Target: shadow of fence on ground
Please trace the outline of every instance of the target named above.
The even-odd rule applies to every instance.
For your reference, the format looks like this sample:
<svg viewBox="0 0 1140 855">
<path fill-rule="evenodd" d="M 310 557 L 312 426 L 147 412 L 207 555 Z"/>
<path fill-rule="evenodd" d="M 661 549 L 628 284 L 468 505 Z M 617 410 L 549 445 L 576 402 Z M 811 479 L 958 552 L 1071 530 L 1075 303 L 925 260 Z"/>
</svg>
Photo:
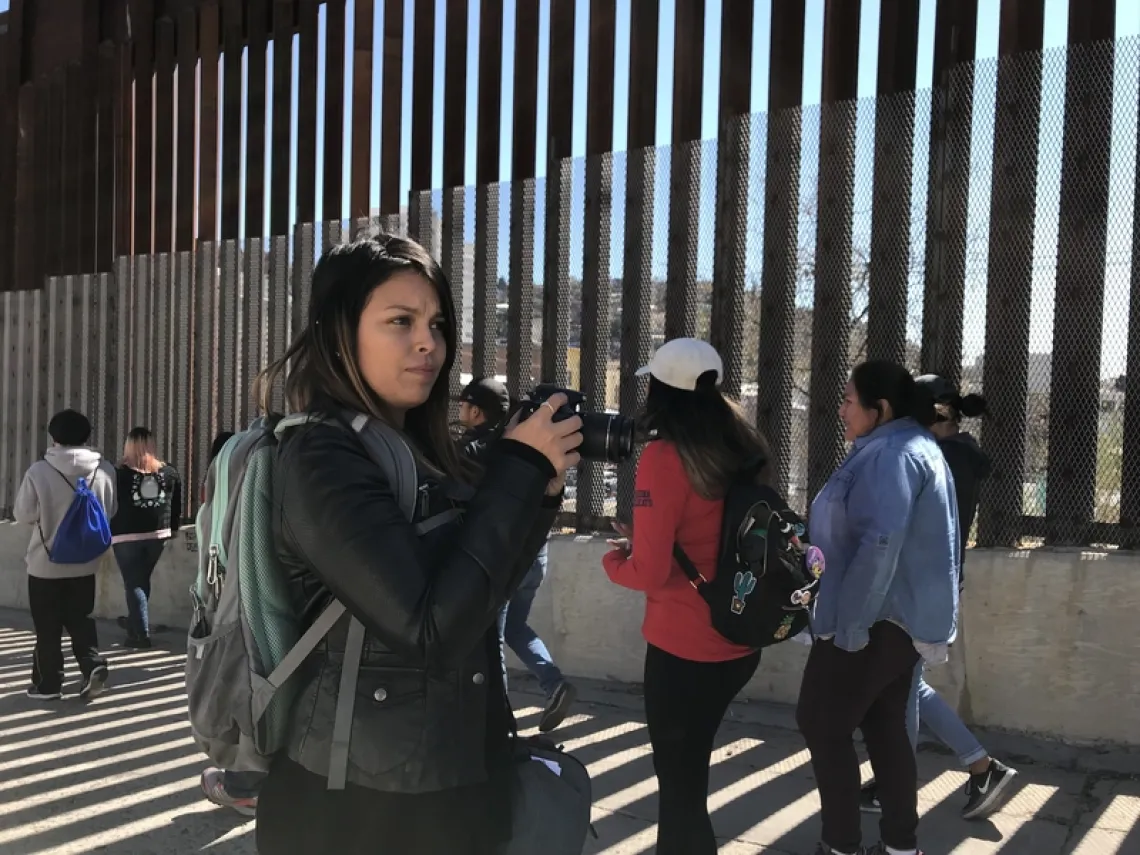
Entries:
<svg viewBox="0 0 1140 855">
<path fill-rule="evenodd" d="M 205 802 L 198 787 L 198 775 L 206 761 L 189 740 L 183 688 L 183 655 L 176 647 L 137 652 L 111 646 L 112 690 L 87 705 L 72 697 L 46 705 L 25 697 L 33 644 L 26 615 L 0 612 L 0 758 L 0 850 L 9 855 L 67 855 L 97 851 L 111 855 L 152 855 L 206 851 L 218 855 L 255 854 L 254 822 Z M 923 845 L 932 853 L 1000 853 L 1004 855 L 1103 855 L 1140 851 L 1140 782 L 1102 773 L 1085 775 L 1042 766 L 1023 765 L 1017 793 L 1001 812 L 985 823 L 967 823 L 960 818 L 965 777 L 943 753 L 920 752 L 920 805 Z M 725 854 L 766 852 L 805 855 L 812 852 L 819 834 L 818 803 L 809 757 L 796 733 L 756 724 L 735 715 L 722 727 L 710 772 L 710 808 Z M 654 849 L 657 789 L 647 731 L 639 710 L 585 702 L 556 734 L 589 767 L 594 783 L 594 819 L 599 838 L 587 844 L 590 855 L 645 855 Z M 525 688 L 514 695 L 521 728 L 537 725 L 540 698 Z M 865 818 L 865 841 L 877 840 L 876 818 Z M 78 690 L 78 674 L 69 673 L 71 694 Z"/>
</svg>

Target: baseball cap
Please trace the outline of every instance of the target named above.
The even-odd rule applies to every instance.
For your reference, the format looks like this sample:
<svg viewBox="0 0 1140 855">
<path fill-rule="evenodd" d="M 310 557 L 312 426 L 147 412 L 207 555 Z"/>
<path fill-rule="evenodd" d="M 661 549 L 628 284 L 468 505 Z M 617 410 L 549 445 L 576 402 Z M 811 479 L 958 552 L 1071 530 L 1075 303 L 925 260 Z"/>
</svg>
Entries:
<svg viewBox="0 0 1140 855">
<path fill-rule="evenodd" d="M 709 372 L 715 372 L 715 382 L 718 386 L 723 378 L 723 362 L 715 348 L 707 342 L 693 338 L 676 338 L 666 342 L 658 349 L 648 364 L 635 373 L 639 376 L 649 374 L 662 383 L 681 390 L 696 391 L 699 378 Z"/>
<path fill-rule="evenodd" d="M 927 374 L 915 378 L 916 385 L 922 387 L 933 399 L 937 403 L 953 403 L 959 394 L 950 381 L 940 375 L 932 374 Z"/>
<path fill-rule="evenodd" d="M 463 390 L 460 395 L 459 401 L 469 403 L 480 408 L 489 419 L 493 421 L 506 415 L 510 407 L 510 399 L 508 391 L 504 384 L 490 377 L 473 379 Z"/>
</svg>

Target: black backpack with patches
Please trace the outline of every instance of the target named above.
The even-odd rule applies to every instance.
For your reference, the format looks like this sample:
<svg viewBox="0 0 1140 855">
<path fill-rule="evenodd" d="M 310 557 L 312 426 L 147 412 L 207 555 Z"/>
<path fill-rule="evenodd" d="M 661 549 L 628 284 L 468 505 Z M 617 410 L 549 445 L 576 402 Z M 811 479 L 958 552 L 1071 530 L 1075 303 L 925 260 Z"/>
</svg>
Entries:
<svg viewBox="0 0 1140 855">
<path fill-rule="evenodd" d="M 825 564 L 823 551 L 807 542 L 804 522 L 772 487 L 755 483 L 757 464 L 745 469 L 726 493 L 716 576 L 710 581 L 704 577 L 677 543 L 673 555 L 695 589 L 710 606 L 712 626 L 731 643 L 759 649 L 788 640 L 810 626 L 810 611 Z"/>
</svg>

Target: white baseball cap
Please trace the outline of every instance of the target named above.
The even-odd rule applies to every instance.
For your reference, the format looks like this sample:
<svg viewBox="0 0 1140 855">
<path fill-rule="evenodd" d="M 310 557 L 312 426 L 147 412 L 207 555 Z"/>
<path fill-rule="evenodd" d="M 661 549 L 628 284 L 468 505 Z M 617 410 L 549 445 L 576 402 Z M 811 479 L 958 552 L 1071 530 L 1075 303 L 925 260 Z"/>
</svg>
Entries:
<svg viewBox="0 0 1140 855">
<path fill-rule="evenodd" d="M 715 381 L 718 386 L 723 378 L 723 362 L 715 348 L 707 342 L 693 338 L 677 338 L 665 342 L 655 353 L 649 364 L 635 372 L 639 376 L 650 374 L 659 381 L 674 388 L 695 392 L 699 377 L 711 371 L 717 372 Z"/>
</svg>

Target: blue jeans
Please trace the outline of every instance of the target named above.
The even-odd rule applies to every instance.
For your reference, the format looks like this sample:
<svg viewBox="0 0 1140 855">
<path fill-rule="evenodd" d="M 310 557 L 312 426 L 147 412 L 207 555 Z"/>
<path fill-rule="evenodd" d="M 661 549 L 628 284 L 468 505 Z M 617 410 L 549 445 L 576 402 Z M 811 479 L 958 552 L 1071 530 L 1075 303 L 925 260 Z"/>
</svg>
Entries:
<svg viewBox="0 0 1140 855">
<path fill-rule="evenodd" d="M 149 628 L 148 605 L 151 577 L 154 569 L 162 555 L 165 540 L 146 540 L 120 543 L 113 546 L 116 559 L 123 579 L 128 613 L 128 631 L 133 638 L 149 638 Z"/>
<path fill-rule="evenodd" d="M 233 798 L 257 798 L 263 781 L 268 773 L 256 772 L 238 772 L 227 769 L 224 773 L 223 785 L 228 795 Z"/>
<path fill-rule="evenodd" d="M 907 730 L 913 747 L 917 749 L 918 728 L 921 721 L 934 736 L 956 754 L 962 767 L 967 767 L 986 757 L 988 753 L 945 700 L 923 679 L 923 663 L 921 659 L 916 667 L 907 713 Z"/>
<path fill-rule="evenodd" d="M 505 646 L 509 646 L 537 679 L 543 692 L 550 697 L 564 680 L 562 673 L 556 665 L 543 641 L 527 623 L 535 596 L 546 575 L 548 555 L 547 545 L 545 543 L 511 600 L 500 611 L 498 622 L 502 668 L 505 684 L 507 676 Z"/>
</svg>

